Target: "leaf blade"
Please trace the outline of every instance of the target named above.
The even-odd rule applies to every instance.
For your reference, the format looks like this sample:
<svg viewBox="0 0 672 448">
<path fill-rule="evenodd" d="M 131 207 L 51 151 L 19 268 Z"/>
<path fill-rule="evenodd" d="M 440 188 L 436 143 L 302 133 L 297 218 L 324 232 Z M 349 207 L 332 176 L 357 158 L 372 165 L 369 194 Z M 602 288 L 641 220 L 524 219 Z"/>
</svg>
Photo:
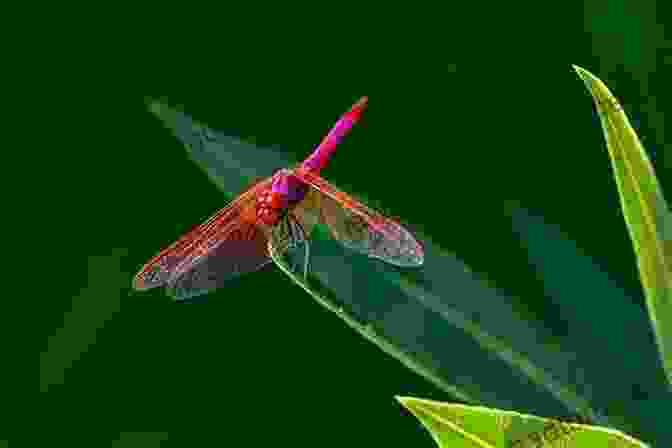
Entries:
<svg viewBox="0 0 672 448">
<path fill-rule="evenodd" d="M 666 202 L 652 166 L 636 133 L 619 103 L 603 82 L 586 70 L 577 66 L 573 66 L 579 76 L 592 96 L 601 122 L 618 190 L 624 217 L 633 245 L 637 259 L 639 274 L 645 294 L 649 316 L 653 327 L 657 345 L 668 381 L 668 385 L 672 385 L 672 318 L 667 316 L 672 316 L 672 219 Z"/>
<path fill-rule="evenodd" d="M 423 426 L 429 431 L 439 447 L 480 448 L 538 446 L 560 446 L 626 448 L 640 448 L 648 446 L 620 431 L 581 423 L 561 421 L 492 408 L 451 403 L 445 403 L 411 397 L 402 397 L 396 396 L 397 400 L 420 420 Z"/>
</svg>

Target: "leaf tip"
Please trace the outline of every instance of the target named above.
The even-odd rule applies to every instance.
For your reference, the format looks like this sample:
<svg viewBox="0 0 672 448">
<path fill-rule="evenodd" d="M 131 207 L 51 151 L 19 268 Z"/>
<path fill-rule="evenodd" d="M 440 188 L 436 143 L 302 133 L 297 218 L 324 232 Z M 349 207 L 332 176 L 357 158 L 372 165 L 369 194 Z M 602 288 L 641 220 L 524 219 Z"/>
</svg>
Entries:
<svg viewBox="0 0 672 448">
<path fill-rule="evenodd" d="M 409 407 L 407 406 L 411 399 L 409 397 L 405 397 L 396 395 L 393 397 L 401 404 L 406 407 Z"/>
<path fill-rule="evenodd" d="M 582 73 L 586 72 L 586 70 L 579 66 L 574 64 L 572 64 L 572 67 L 577 74 L 581 77 L 583 77 Z"/>
<path fill-rule="evenodd" d="M 394 398 L 405 408 L 410 411 L 414 414 L 421 408 L 421 401 L 416 398 L 410 397 L 403 397 L 399 395 L 395 395 Z"/>
<path fill-rule="evenodd" d="M 595 78 L 588 70 L 584 69 L 581 67 L 572 64 L 572 66 L 574 70 L 584 83 L 588 89 L 592 92 L 592 90 L 591 86 Z"/>
<path fill-rule="evenodd" d="M 157 100 L 151 97 L 147 96 L 144 97 L 144 102 L 146 107 L 148 111 L 158 116 L 160 116 L 162 107 L 161 103 Z"/>
</svg>

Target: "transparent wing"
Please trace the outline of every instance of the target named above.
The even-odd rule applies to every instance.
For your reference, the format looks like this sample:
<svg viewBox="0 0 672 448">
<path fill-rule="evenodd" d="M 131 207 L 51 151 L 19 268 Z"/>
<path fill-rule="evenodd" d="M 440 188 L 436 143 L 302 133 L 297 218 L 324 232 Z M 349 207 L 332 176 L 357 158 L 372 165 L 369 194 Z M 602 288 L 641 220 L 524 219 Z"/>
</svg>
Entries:
<svg viewBox="0 0 672 448">
<path fill-rule="evenodd" d="M 244 258 L 228 265 L 232 269 L 238 269 L 237 274 L 244 267 L 249 270 L 255 270 L 252 266 L 263 265 L 269 258 L 262 258 L 258 250 L 260 234 L 256 225 L 256 197 L 260 191 L 270 187 L 273 178 L 271 177 L 254 184 L 237 198 L 206 221 L 182 237 L 150 260 L 134 277 L 133 286 L 135 290 L 144 290 L 166 285 L 171 279 L 174 283 L 177 277 L 181 276 L 212 250 L 219 255 L 224 255 L 224 251 L 228 249 L 232 258 L 246 253 Z M 220 250 L 219 247 L 223 241 L 228 241 Z M 225 269 L 226 263 L 222 263 L 220 271 Z M 208 265 L 207 269 L 213 269 L 216 265 Z M 263 243 L 264 249 L 266 244 L 265 239 Z"/>
<path fill-rule="evenodd" d="M 334 238 L 346 247 L 374 258 L 378 258 L 390 264 L 405 267 L 419 266 L 423 264 L 424 256 L 422 247 L 408 231 L 399 224 L 375 211 L 345 193 L 340 191 L 324 179 L 308 170 L 299 167 L 293 171 L 294 175 L 320 193 L 319 202 L 320 218 L 329 228 Z"/>
<path fill-rule="evenodd" d="M 271 261 L 268 255 L 267 246 L 268 239 L 263 224 L 256 225 L 245 221 L 234 221 L 204 241 L 201 251 L 195 251 L 183 260 L 168 281 L 168 294 L 176 300 L 183 300 L 204 294 L 214 289 L 222 287 L 227 281 L 242 274 L 256 271 Z"/>
</svg>

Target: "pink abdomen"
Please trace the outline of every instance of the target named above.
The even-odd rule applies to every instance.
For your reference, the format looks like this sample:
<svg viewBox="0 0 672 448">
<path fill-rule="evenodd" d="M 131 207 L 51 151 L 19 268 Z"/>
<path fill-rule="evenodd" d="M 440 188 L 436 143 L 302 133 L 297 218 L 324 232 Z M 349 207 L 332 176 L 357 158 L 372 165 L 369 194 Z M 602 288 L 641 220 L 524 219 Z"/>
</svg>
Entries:
<svg viewBox="0 0 672 448">
<path fill-rule="evenodd" d="M 314 151 L 308 158 L 304 160 L 302 166 L 311 171 L 317 173 L 326 166 L 331 155 L 342 138 L 349 132 L 352 127 L 359 119 L 368 101 L 368 97 L 363 97 L 356 103 L 340 118 Z"/>
</svg>

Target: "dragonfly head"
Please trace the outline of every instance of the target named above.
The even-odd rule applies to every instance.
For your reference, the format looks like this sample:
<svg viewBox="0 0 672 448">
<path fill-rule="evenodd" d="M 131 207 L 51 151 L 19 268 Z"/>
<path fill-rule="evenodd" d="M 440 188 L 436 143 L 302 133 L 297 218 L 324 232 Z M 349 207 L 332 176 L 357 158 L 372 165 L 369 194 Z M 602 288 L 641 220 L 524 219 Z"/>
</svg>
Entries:
<svg viewBox="0 0 672 448">
<path fill-rule="evenodd" d="M 281 194 L 280 195 L 286 200 L 285 207 L 300 201 L 305 197 L 307 190 L 307 186 L 288 170 L 284 169 L 276 173 L 274 181 L 272 185 L 272 192 Z"/>
</svg>

